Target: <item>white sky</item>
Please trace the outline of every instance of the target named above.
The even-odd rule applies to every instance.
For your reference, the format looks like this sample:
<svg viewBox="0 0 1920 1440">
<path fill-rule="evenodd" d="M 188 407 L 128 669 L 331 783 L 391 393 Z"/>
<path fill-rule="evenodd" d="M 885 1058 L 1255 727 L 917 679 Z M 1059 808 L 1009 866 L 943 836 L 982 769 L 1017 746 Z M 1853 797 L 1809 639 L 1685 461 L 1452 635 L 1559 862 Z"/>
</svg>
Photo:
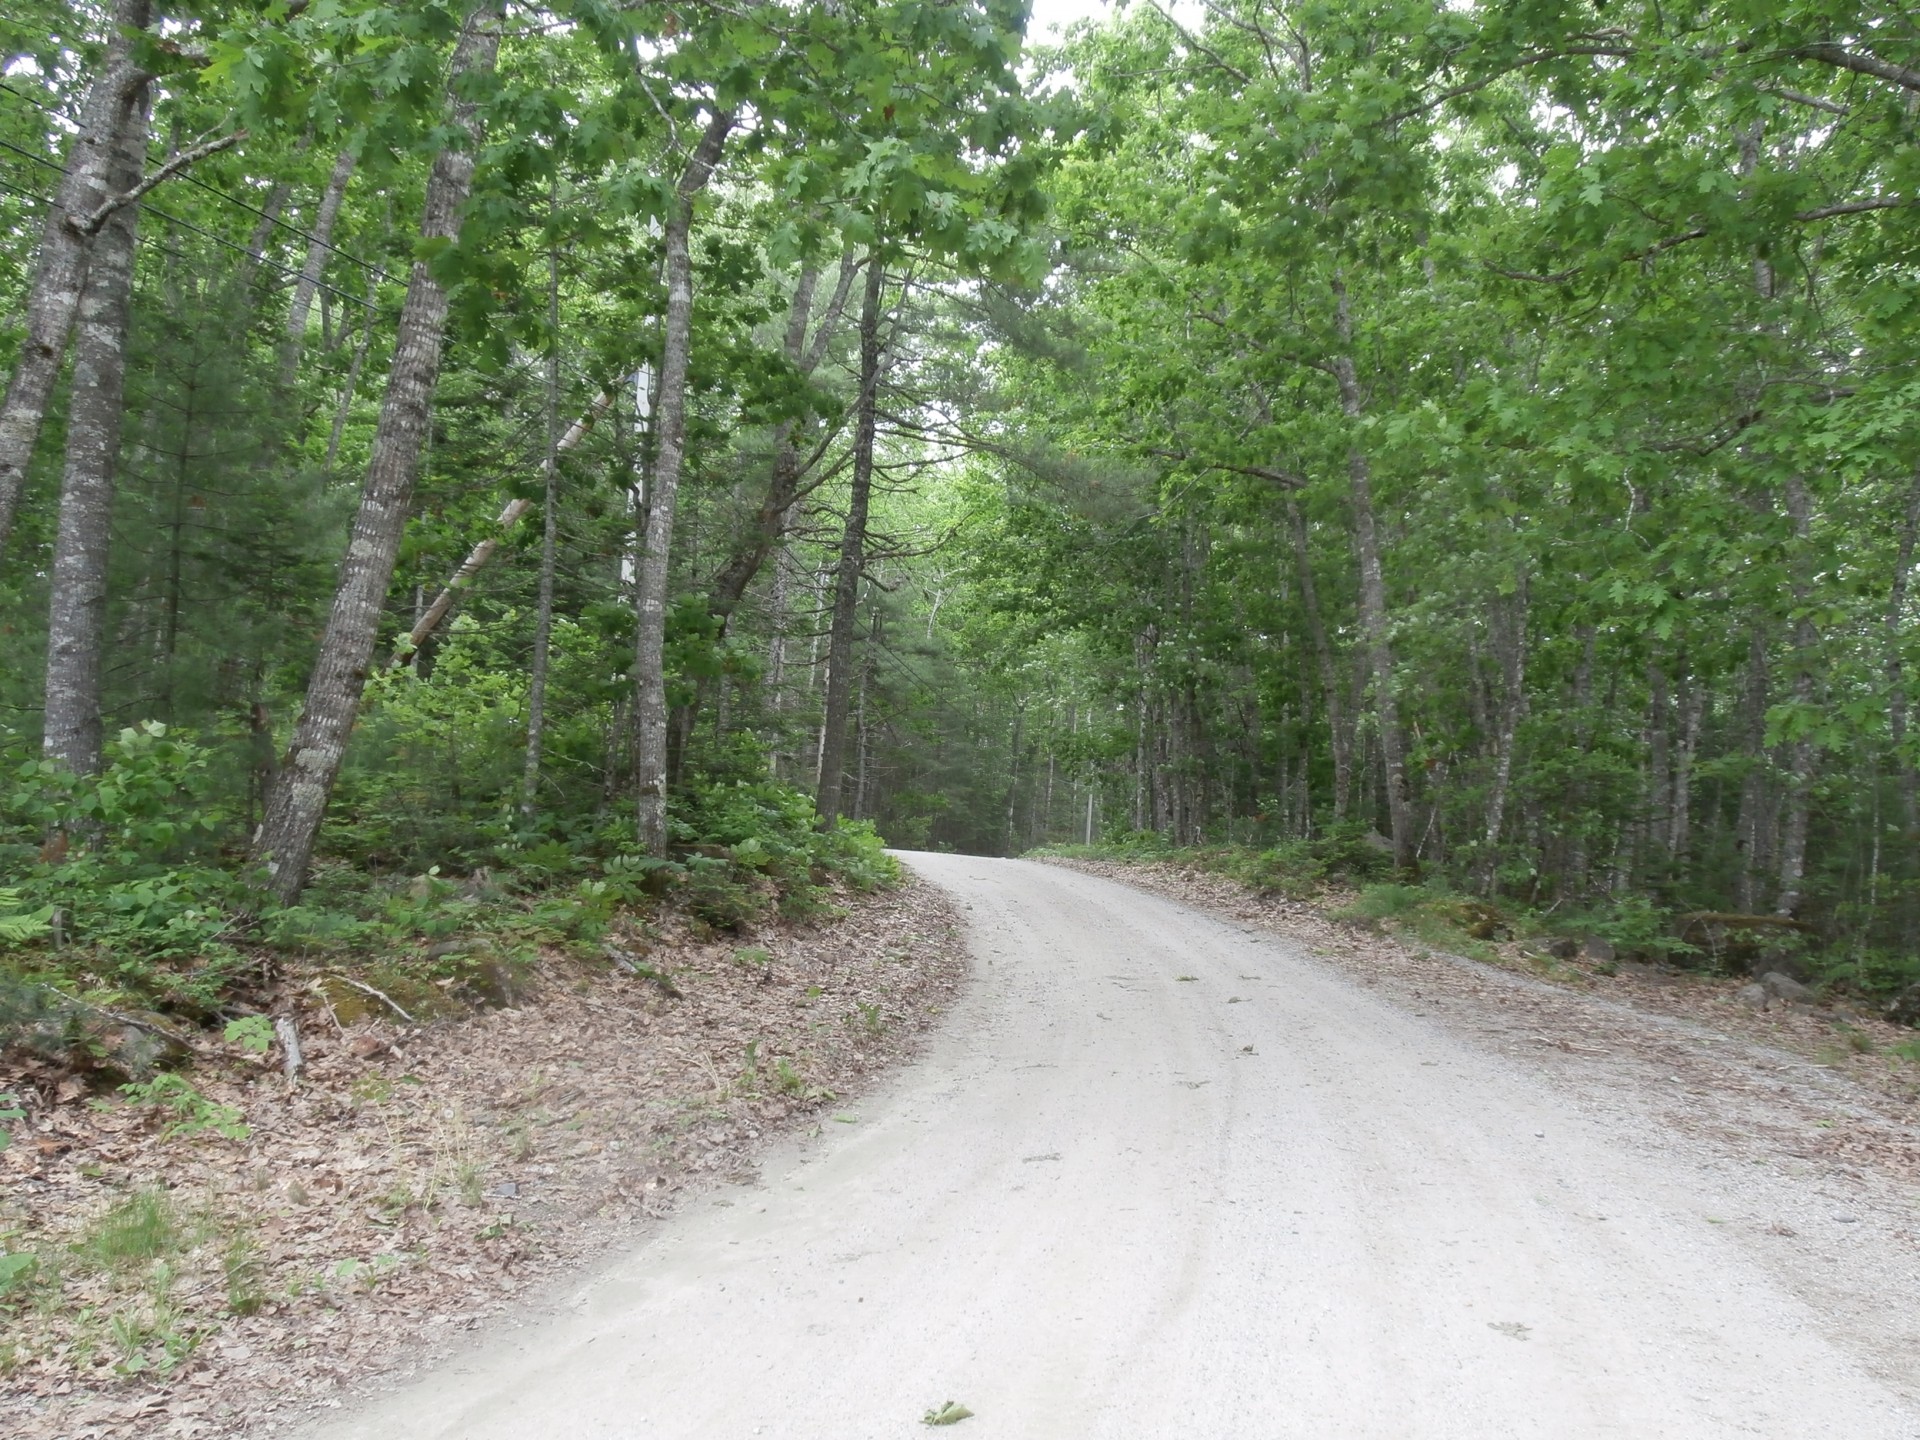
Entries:
<svg viewBox="0 0 1920 1440">
<path fill-rule="evenodd" d="M 1052 33 L 1056 28 L 1062 30 L 1073 21 L 1085 18 L 1103 16 L 1111 11 L 1111 0 L 1032 0 L 1032 15 L 1029 25 L 1029 37 L 1036 42 L 1051 42 L 1055 37 Z"/>
</svg>

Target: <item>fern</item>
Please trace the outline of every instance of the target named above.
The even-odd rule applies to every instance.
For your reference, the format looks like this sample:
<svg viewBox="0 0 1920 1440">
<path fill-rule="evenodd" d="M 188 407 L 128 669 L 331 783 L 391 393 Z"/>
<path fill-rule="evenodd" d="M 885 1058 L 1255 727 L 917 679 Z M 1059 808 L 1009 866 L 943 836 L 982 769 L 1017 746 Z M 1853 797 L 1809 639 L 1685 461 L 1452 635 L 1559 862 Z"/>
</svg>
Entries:
<svg viewBox="0 0 1920 1440">
<path fill-rule="evenodd" d="M 49 932 L 52 910 L 51 906 L 30 912 L 21 912 L 18 907 L 22 904 L 18 889 L 0 888 L 0 945 L 19 945 L 40 937 Z"/>
</svg>

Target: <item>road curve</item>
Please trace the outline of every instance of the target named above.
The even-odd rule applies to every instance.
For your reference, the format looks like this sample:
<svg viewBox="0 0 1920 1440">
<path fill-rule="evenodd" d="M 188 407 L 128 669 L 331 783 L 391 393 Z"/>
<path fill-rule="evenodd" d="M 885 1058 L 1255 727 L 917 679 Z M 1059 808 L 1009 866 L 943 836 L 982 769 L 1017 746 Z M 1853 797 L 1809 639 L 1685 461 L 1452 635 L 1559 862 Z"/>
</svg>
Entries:
<svg viewBox="0 0 1920 1440">
<path fill-rule="evenodd" d="M 761 1182 L 702 1201 L 585 1285 L 561 1313 L 494 1339 L 312 1434 L 322 1440 L 734 1440 L 907 1440 L 928 1408 L 953 1399 L 973 1410 L 965 1440 L 1459 1440 L 1742 1437 L 1920 1437 L 1917 1414 L 1822 1334 L 1817 1316 L 1778 1287 L 1654 1153 L 1628 1153 L 1533 1078 L 1276 941 L 1104 880 L 1034 863 L 912 854 L 910 864 L 968 908 L 977 977 L 922 1059 L 808 1146 L 775 1153 Z"/>
</svg>

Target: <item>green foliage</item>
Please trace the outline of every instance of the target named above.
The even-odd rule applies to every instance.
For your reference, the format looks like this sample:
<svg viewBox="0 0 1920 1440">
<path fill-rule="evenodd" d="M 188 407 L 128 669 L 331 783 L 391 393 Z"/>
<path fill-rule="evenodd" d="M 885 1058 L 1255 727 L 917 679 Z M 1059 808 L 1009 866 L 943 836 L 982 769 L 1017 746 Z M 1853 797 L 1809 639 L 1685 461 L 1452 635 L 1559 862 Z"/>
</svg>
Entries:
<svg viewBox="0 0 1920 1440">
<path fill-rule="evenodd" d="M 1674 929 L 1672 912 L 1646 896 L 1629 894 L 1614 898 L 1609 904 L 1587 916 L 1578 928 L 1609 941 L 1621 953 L 1661 959 L 1683 959 L 1696 954 L 1696 948 L 1678 937 Z"/>
<path fill-rule="evenodd" d="M 218 1007 L 240 958 L 224 941 L 247 897 L 242 878 L 213 862 L 207 844 L 224 823 L 205 748 L 157 723 L 124 729 L 109 748 L 106 767 L 99 777 L 75 777 L 58 765 L 25 755 L 15 741 L 0 760 L 9 784 L 0 794 L 0 859 L 19 881 L 10 891 L 9 906 L 25 906 L 36 923 L 17 936 L 0 932 L 0 949 L 30 950 L 67 973 L 85 967 L 112 996 L 204 1014 Z M 48 957 L 44 948 L 57 929 L 64 948 Z"/>
<path fill-rule="evenodd" d="M 125 1270 L 176 1253 L 188 1243 L 187 1226 L 168 1192 L 155 1186 L 135 1190 L 109 1208 L 75 1247 L 76 1252 L 91 1263 L 109 1271 Z"/>
<path fill-rule="evenodd" d="M 6 1150 L 12 1143 L 12 1133 L 8 1126 L 25 1118 L 25 1112 L 20 1106 L 18 1097 L 10 1094 L 0 1093 L 0 1151 Z"/>
<path fill-rule="evenodd" d="M 179 1073 L 166 1072 L 143 1081 L 130 1082 L 119 1087 L 119 1093 L 129 1104 L 150 1107 L 170 1117 L 161 1133 L 166 1136 L 192 1137 L 209 1133 L 230 1140 L 245 1140 L 251 1132 L 239 1110 L 233 1106 L 208 1100 Z"/>
<path fill-rule="evenodd" d="M 25 1252 L 0 1252 L 0 1303 L 5 1303 L 11 1295 L 26 1289 L 33 1279 L 38 1266 L 38 1256 Z"/>
<path fill-rule="evenodd" d="M 1362 918 L 1377 920 L 1403 919 L 1416 914 L 1438 897 L 1434 891 L 1421 887 L 1398 884 L 1379 884 L 1368 886 L 1361 890 L 1346 912 Z"/>
<path fill-rule="evenodd" d="M 224 1026 L 223 1037 L 228 1044 L 236 1045 L 247 1052 L 256 1055 L 266 1054 L 274 1042 L 274 1028 L 272 1020 L 264 1015 L 249 1015 L 230 1021 Z"/>
<path fill-rule="evenodd" d="M 23 911 L 20 891 L 16 888 L 0 888 L 0 918 L 0 947 L 21 945 L 44 936 L 51 930 L 50 920 L 55 908 L 48 904 L 35 911 Z"/>
</svg>

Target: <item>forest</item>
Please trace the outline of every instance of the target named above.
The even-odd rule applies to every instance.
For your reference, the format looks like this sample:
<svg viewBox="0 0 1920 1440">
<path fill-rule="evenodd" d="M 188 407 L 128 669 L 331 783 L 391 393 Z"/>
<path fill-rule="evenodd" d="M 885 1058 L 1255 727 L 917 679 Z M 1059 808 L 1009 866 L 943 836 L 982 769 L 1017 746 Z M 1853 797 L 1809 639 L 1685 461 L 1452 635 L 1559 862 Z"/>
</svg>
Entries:
<svg viewBox="0 0 1920 1440">
<path fill-rule="evenodd" d="M 614 910 L 671 896 L 712 927 L 823 913 L 835 887 L 884 884 L 890 846 L 1014 855 L 1045 846 L 1210 851 L 1273 885 L 1336 872 L 1475 896 L 1545 926 L 1699 964 L 1701 925 L 1801 951 L 1818 975 L 1885 998 L 1920 980 L 1920 766 L 1911 583 L 1920 511 L 1920 32 L 1910 11 L 1821 0 L 1136 0 L 1054 38 L 1031 35 L 1024 0 L 405 0 L 15 0 L 0 37 L 0 1030 L 37 1046 L 240 1024 L 300 958 L 428 942 L 448 907 L 482 905 L 512 948 L 592 941 Z"/>
</svg>

